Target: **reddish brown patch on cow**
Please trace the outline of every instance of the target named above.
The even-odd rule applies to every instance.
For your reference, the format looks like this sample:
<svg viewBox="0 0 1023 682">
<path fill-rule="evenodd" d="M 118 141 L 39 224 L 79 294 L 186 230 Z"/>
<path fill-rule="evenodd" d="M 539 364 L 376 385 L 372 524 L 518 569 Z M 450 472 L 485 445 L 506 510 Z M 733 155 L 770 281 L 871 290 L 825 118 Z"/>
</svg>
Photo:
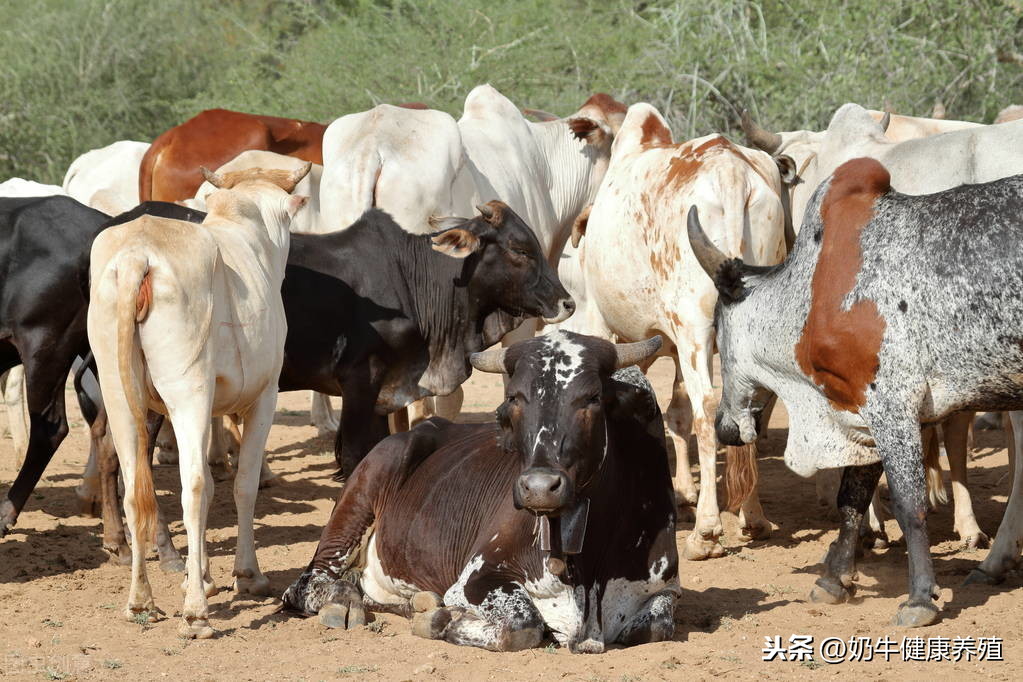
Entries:
<svg viewBox="0 0 1023 682">
<path fill-rule="evenodd" d="M 823 241 L 811 284 L 811 305 L 801 336 L 795 348 L 796 359 L 803 372 L 822 388 L 827 398 L 836 409 L 857 413 L 866 400 L 865 389 L 874 380 L 879 364 L 879 353 L 886 324 L 873 300 L 857 301 L 848 311 L 842 310 L 842 301 L 855 285 L 862 263 L 860 240 L 862 230 L 873 218 L 875 201 L 890 190 L 890 175 L 877 160 L 861 158 L 846 162 L 835 171 L 828 191 L 821 205 Z"/>
<path fill-rule="evenodd" d="M 618 101 L 611 96 L 605 93 L 595 93 L 584 103 L 583 107 L 590 106 L 594 106 L 609 114 L 616 113 L 625 114 L 628 109 L 627 105 Z"/>
<path fill-rule="evenodd" d="M 151 275 L 147 272 L 140 283 L 136 299 L 136 314 L 135 318 L 137 322 L 141 322 L 146 318 L 152 302 L 152 288 Z"/>
<path fill-rule="evenodd" d="M 669 165 L 666 177 L 667 183 L 676 186 L 684 186 L 690 182 L 703 165 L 704 158 L 709 154 L 724 151 L 736 152 L 733 145 L 726 139 L 720 136 L 716 136 L 694 148 L 690 142 L 679 146 L 679 154 L 669 160 Z"/>
<path fill-rule="evenodd" d="M 659 117 L 652 113 L 648 113 L 641 126 L 641 137 L 640 144 L 644 147 L 648 147 L 668 146 L 673 144 L 672 136 L 670 131 L 661 121 Z"/>
<path fill-rule="evenodd" d="M 427 104 L 420 102 L 408 102 L 402 103 L 396 106 L 402 108 L 417 110 L 427 110 L 430 108 Z"/>
</svg>

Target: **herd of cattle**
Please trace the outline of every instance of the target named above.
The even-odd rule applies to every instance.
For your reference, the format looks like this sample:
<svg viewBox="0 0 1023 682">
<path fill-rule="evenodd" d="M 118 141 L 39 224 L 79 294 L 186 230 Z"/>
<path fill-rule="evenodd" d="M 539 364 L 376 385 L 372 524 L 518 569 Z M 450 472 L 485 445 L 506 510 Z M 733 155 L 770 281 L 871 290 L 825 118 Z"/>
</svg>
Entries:
<svg viewBox="0 0 1023 682">
<path fill-rule="evenodd" d="M 974 411 L 1023 411 L 1023 120 L 981 124 L 883 114 L 846 103 L 823 131 L 768 132 L 743 116 L 749 148 L 714 134 L 678 144 L 658 110 L 596 94 L 569 118 L 521 108 L 486 84 L 469 93 L 460 120 L 420 104 L 381 105 L 322 124 L 220 110 L 205 111 L 147 143 L 120 141 L 77 158 L 59 188 L 16 178 L 0 184 L 0 366 L 12 440 L 25 459 L 0 508 L 0 537 L 8 532 L 68 430 L 63 397 L 69 375 L 91 430 L 92 451 L 79 493 L 86 508 L 102 505 L 105 550 L 132 568 L 127 617 L 157 617 L 146 569 L 147 546 L 155 542 L 163 570 L 185 571 L 181 635 L 210 638 L 207 598 L 215 592 L 205 542 L 212 465 L 233 469 L 238 528 L 234 589 L 258 595 L 271 593 L 256 556 L 252 519 L 259 487 L 273 479 L 264 453 L 279 391 L 315 390 L 310 417 L 324 431 L 335 430 L 336 479 L 345 481 L 311 563 L 283 595 L 284 607 L 339 628 L 365 623 L 367 609 L 405 614 L 417 635 L 496 650 L 534 647 L 547 636 L 580 653 L 672 638 L 679 589 L 675 504 L 696 504 L 696 523 L 682 550 L 690 561 L 723 556 L 716 472 L 717 442 L 727 445 L 725 486 L 747 537 L 765 538 L 772 530 L 757 497 L 756 444 L 778 397 L 788 407 L 790 430 L 784 461 L 800 476 L 818 474 L 819 495 L 839 509 L 841 528 L 810 599 L 836 604 L 851 595 L 860 543 L 886 543 L 876 483 L 884 472 L 909 556 L 909 597 L 895 617 L 902 626 L 926 626 L 939 615 L 926 526 L 927 505 L 944 495 L 937 455 L 943 439 L 951 471 L 957 533 L 973 547 L 988 542 L 974 518 L 966 483 L 967 433 Z M 998 581 L 1018 562 L 1023 541 L 1023 441 L 1011 447 L 1012 492 L 993 547 L 970 580 Z M 157 438 L 180 469 L 187 556 L 182 562 L 156 501 L 151 465 Z M 503 374 L 506 396 L 492 424 L 454 424 L 471 369 Z M 670 404 L 663 418 L 643 372 L 659 356 L 671 356 L 677 370 Z M 722 398 L 714 399 L 711 357 L 721 353 Z M 702 486 L 693 481 L 689 450 L 694 436 Z M 342 397 L 340 420 L 331 413 L 330 395 Z M 678 462 L 671 476 L 665 427 Z"/>
</svg>

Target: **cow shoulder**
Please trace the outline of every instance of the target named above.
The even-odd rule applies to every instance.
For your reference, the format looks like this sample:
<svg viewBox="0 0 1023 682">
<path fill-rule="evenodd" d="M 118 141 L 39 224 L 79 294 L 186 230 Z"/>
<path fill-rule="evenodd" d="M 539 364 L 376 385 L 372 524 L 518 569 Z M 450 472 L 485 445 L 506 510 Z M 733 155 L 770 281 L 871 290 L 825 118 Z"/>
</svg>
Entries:
<svg viewBox="0 0 1023 682">
<path fill-rule="evenodd" d="M 856 413 L 865 402 L 867 386 L 872 383 L 878 369 L 880 348 L 886 324 L 874 301 L 865 299 L 854 302 L 846 311 L 842 303 L 855 286 L 862 264 L 861 233 L 874 217 L 876 201 L 890 190 L 890 176 L 883 166 L 874 159 L 860 158 L 845 163 L 836 170 L 820 206 L 820 231 L 813 239 L 822 241 L 811 284 L 809 313 L 794 351 L 800 368 L 821 389 L 835 408 Z"/>
</svg>

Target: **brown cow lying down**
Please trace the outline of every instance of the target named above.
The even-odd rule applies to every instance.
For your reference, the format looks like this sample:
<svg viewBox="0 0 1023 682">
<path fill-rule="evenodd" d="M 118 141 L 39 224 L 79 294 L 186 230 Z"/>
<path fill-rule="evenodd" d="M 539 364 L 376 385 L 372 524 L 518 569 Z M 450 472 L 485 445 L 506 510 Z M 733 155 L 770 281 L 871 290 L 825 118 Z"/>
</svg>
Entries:
<svg viewBox="0 0 1023 682">
<path fill-rule="evenodd" d="M 283 596 L 285 609 L 313 615 L 332 628 L 364 624 L 366 609 L 414 615 L 413 632 L 419 635 L 502 652 L 538 646 L 548 632 L 574 652 L 602 652 L 608 643 L 630 645 L 670 639 L 674 632 L 673 609 L 679 593 L 673 492 L 664 441 L 663 421 L 651 389 L 637 369 L 614 372 L 650 357 L 660 347 L 660 337 L 637 343 L 616 345 L 593 337 L 557 332 L 502 349 L 472 355 L 475 368 L 509 375 L 506 400 L 497 411 L 498 424 L 460 425 L 437 418 L 383 440 L 358 466 L 342 492 L 309 566 Z"/>
</svg>

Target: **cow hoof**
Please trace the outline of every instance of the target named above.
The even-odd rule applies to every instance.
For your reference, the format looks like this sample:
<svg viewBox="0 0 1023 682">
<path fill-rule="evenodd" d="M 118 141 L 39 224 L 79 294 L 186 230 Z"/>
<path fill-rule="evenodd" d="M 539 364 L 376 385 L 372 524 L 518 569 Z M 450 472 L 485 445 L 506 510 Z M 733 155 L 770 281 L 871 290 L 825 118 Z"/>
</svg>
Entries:
<svg viewBox="0 0 1023 682">
<path fill-rule="evenodd" d="M 773 533 L 775 526 L 770 521 L 765 518 L 761 518 L 751 523 L 748 523 L 741 528 L 740 533 L 742 538 L 746 540 L 764 540 L 770 537 Z"/>
<path fill-rule="evenodd" d="M 104 546 L 104 550 L 108 553 L 109 561 L 115 565 L 126 566 L 131 564 L 132 557 L 130 548 L 126 543 L 115 547 L 110 547 Z"/>
<path fill-rule="evenodd" d="M 5 536 L 15 524 L 17 516 L 13 503 L 9 500 L 4 500 L 0 505 L 0 538 Z"/>
<path fill-rule="evenodd" d="M 429 639 L 440 639 L 452 619 L 452 614 L 447 608 L 436 608 L 429 611 L 418 613 L 413 617 L 411 626 L 412 634 L 419 637 Z"/>
<path fill-rule="evenodd" d="M 331 476 L 331 480 L 343 484 L 346 480 L 348 476 L 342 469 L 337 469 Z"/>
<path fill-rule="evenodd" d="M 211 473 L 215 481 L 221 482 L 231 480 L 234 476 L 234 471 L 228 462 L 218 462 L 209 464 Z"/>
<path fill-rule="evenodd" d="M 422 591 L 416 593 L 411 600 L 411 605 L 414 612 L 423 613 L 443 606 L 443 601 L 440 595 L 434 592 Z"/>
<path fill-rule="evenodd" d="M 208 620 L 196 618 L 190 621 L 187 618 L 179 625 L 178 632 L 179 637 L 186 639 L 209 639 L 215 637 L 216 631 L 209 625 Z"/>
<path fill-rule="evenodd" d="M 871 530 L 861 533 L 859 540 L 857 557 L 862 556 L 862 551 L 869 550 L 878 550 L 887 549 L 891 544 L 886 534 Z"/>
<path fill-rule="evenodd" d="M 234 589 L 239 594 L 246 594 L 263 597 L 270 596 L 271 592 L 270 582 L 265 575 L 261 574 L 254 578 L 241 575 L 235 576 Z"/>
<path fill-rule="evenodd" d="M 933 604 L 925 604 L 911 605 L 907 602 L 900 607 L 893 621 L 894 625 L 902 627 L 922 627 L 931 624 L 937 620 L 940 612 L 937 606 Z"/>
<path fill-rule="evenodd" d="M 964 587 L 970 585 L 976 584 L 987 585 L 997 585 L 1004 581 L 1004 576 L 993 576 L 980 569 L 975 567 L 968 575 L 962 584 Z"/>
<path fill-rule="evenodd" d="M 990 545 L 990 538 L 982 531 L 978 530 L 963 537 L 962 538 L 964 547 L 970 550 L 988 548 Z"/>
<path fill-rule="evenodd" d="M 351 629 L 366 624 L 366 616 L 364 606 L 355 602 L 325 604 L 318 612 L 318 617 L 321 624 L 329 628 L 342 629 Z"/>
<path fill-rule="evenodd" d="M 185 570 L 185 563 L 180 556 L 165 559 L 160 561 L 160 569 L 165 573 L 183 573 Z"/>
<path fill-rule="evenodd" d="M 97 518 L 101 517 L 101 500 L 90 495 L 88 496 L 78 496 L 78 511 L 79 515 L 89 518 Z"/>
<path fill-rule="evenodd" d="M 855 585 L 851 584 L 847 587 L 843 586 L 840 582 L 826 578 L 819 578 L 816 582 L 809 596 L 810 601 L 814 603 L 827 604 L 834 605 L 844 603 L 850 599 L 855 593 Z"/>
<path fill-rule="evenodd" d="M 275 474 L 271 474 L 266 476 L 261 476 L 258 486 L 259 489 L 263 489 L 271 487 L 279 484 L 281 480 L 279 476 Z"/>
<path fill-rule="evenodd" d="M 134 607 L 130 606 L 126 607 L 124 614 L 127 621 L 139 624 L 156 622 L 159 618 L 159 612 L 156 608 L 154 603 L 150 601 L 148 606 L 138 607 Z"/>
<path fill-rule="evenodd" d="M 725 551 L 716 537 L 708 540 L 702 539 L 695 530 L 688 538 L 683 549 L 683 555 L 686 560 L 691 561 L 698 561 L 705 560 L 709 558 L 719 558 L 725 555 Z"/>
</svg>

